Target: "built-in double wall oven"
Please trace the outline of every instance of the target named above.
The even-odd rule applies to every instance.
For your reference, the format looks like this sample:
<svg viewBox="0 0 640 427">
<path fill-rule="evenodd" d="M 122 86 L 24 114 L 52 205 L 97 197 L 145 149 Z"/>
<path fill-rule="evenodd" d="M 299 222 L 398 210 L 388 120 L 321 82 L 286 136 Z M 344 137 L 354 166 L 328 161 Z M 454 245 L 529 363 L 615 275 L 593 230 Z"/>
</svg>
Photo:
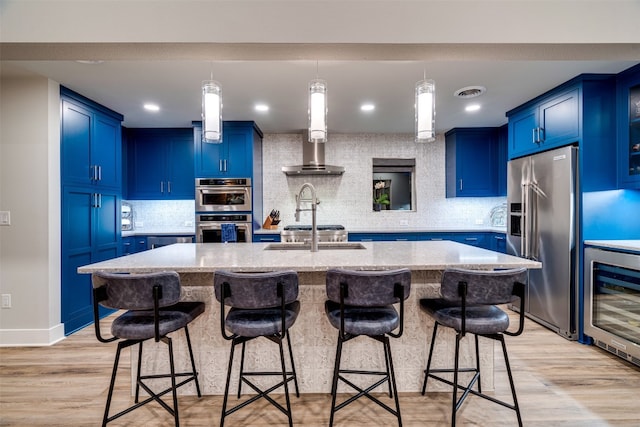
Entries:
<svg viewBox="0 0 640 427">
<path fill-rule="evenodd" d="M 250 178 L 197 178 L 195 189 L 195 204 L 196 212 L 251 212 L 252 208 L 252 190 Z"/>
<path fill-rule="evenodd" d="M 589 247 L 585 249 L 585 293 L 584 308 L 585 314 L 584 333 L 592 338 L 595 345 L 616 355 L 640 367 L 640 254 L 619 252 Z"/>
<path fill-rule="evenodd" d="M 250 178 L 197 178 L 195 190 L 196 230 L 196 243 L 239 242 L 240 243 L 251 242 L 253 235 L 252 206 L 252 190 Z"/>
</svg>

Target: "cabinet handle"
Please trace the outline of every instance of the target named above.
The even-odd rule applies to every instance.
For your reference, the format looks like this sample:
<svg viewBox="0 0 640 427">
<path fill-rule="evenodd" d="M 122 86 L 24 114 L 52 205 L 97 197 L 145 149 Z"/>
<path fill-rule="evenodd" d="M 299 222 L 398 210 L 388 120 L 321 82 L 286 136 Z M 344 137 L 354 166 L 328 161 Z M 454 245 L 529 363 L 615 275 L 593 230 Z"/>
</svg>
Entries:
<svg viewBox="0 0 640 427">
<path fill-rule="evenodd" d="M 97 174 L 96 171 L 96 167 L 95 165 L 91 165 L 90 168 L 90 180 L 92 181 L 96 181 Z"/>
<path fill-rule="evenodd" d="M 223 166 L 223 161 L 221 158 L 219 161 L 219 171 L 222 172 L 224 171 Z"/>
<path fill-rule="evenodd" d="M 222 171 L 227 172 L 227 159 L 224 159 L 224 170 Z"/>
<path fill-rule="evenodd" d="M 102 206 L 102 194 L 99 193 L 98 196 L 98 206 L 96 207 L 101 208 Z"/>
<path fill-rule="evenodd" d="M 532 142 L 533 144 L 537 144 L 538 142 L 537 134 L 538 132 L 538 128 L 534 128 L 533 130 L 532 128 Z"/>
<path fill-rule="evenodd" d="M 473 238 L 469 237 L 464 239 L 466 240 L 464 241 L 476 241 L 479 239 L 477 238 Z"/>
<path fill-rule="evenodd" d="M 463 179 L 460 179 L 459 182 L 459 190 L 462 191 L 463 189 Z"/>
<path fill-rule="evenodd" d="M 168 193 L 171 193 L 171 183 L 169 180 L 167 183 L 168 191 Z"/>
<path fill-rule="evenodd" d="M 96 166 L 97 170 L 97 181 L 101 181 L 102 179 L 102 170 L 101 166 Z"/>
<path fill-rule="evenodd" d="M 539 143 L 543 143 L 545 139 L 544 130 L 544 128 L 539 127 L 538 130 L 538 141 Z"/>
<path fill-rule="evenodd" d="M 161 181 L 161 193 L 164 193 L 164 183 L 165 182 Z"/>
<path fill-rule="evenodd" d="M 498 236 L 494 236 L 495 239 L 498 240 L 505 240 L 505 237 Z"/>
</svg>

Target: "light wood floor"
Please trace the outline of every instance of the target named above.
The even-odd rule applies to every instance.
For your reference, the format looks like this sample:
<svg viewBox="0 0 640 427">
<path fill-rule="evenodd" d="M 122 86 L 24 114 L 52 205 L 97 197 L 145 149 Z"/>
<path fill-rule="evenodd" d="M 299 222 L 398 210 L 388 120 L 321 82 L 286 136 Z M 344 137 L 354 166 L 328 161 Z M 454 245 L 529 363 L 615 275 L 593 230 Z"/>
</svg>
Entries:
<svg viewBox="0 0 640 427">
<path fill-rule="evenodd" d="M 528 320 L 523 336 L 506 339 L 525 426 L 640 426 L 640 369 L 593 347 L 568 341 Z M 92 328 L 87 328 L 50 347 L 32 348 L 0 348 L 0 426 L 94 426 L 100 424 L 115 350 L 115 344 L 101 344 L 96 341 Z M 425 396 L 414 393 L 400 395 L 404 426 L 444 426 L 450 423 L 450 395 L 446 393 L 429 393 Z M 514 412 L 479 398 L 470 396 L 458 415 L 458 426 L 508 426 L 517 425 Z M 179 399 L 182 426 L 219 426 L 221 396 L 194 397 L 184 396 Z M 336 426 L 396 426 L 394 418 L 372 402 L 363 399 L 336 414 Z M 329 416 L 330 398 L 328 394 L 314 394 L 292 399 L 295 425 L 327 426 Z M 267 404 L 259 402 L 230 416 L 225 423 L 230 426 L 271 426 L 286 425 L 285 416 Z M 149 404 L 109 424 L 115 426 L 164 426 L 172 424 L 172 418 L 156 404 Z M 114 399 L 116 408 L 129 404 L 127 356 Z M 508 397 L 509 393 L 501 357 L 497 353 L 496 372 L 496 397 Z M 424 342 L 416 350 L 426 351 Z"/>
</svg>

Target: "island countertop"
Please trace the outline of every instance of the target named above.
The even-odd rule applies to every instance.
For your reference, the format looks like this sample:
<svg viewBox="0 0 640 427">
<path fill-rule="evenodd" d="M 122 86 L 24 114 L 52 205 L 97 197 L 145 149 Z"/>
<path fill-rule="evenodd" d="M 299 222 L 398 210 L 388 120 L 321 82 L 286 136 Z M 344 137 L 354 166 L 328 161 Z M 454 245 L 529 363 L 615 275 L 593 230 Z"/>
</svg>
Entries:
<svg viewBox="0 0 640 427">
<path fill-rule="evenodd" d="M 268 243 L 231 244 L 217 243 L 191 244 L 176 244 L 84 266 L 78 268 L 78 273 L 92 273 L 99 270 L 114 272 L 146 272 L 162 270 L 173 270 L 179 273 L 208 273 L 223 269 L 239 272 L 248 272 L 291 269 L 300 272 L 314 272 L 325 271 L 330 268 L 341 268 L 361 270 L 385 270 L 399 268 L 408 268 L 412 270 L 443 270 L 450 267 L 480 269 L 497 269 L 525 267 L 529 269 L 541 268 L 541 263 L 472 246 L 450 241 L 396 241 L 392 242 L 361 242 L 365 249 L 322 249 L 316 253 L 305 250 L 266 250 Z"/>
<path fill-rule="evenodd" d="M 453 267 L 487 270 L 523 267 L 531 269 L 541 267 L 541 263 L 451 241 L 394 241 L 390 242 L 362 242 L 364 249 L 321 249 L 317 253 L 306 250 L 267 250 L 268 243 L 233 243 L 175 244 L 81 267 L 77 271 L 88 274 L 99 271 L 139 273 L 166 270 L 173 270 L 179 273 L 182 285 L 182 299 L 188 301 L 205 301 L 205 311 L 190 327 L 199 368 L 200 383 L 204 394 L 219 394 L 223 392 L 225 367 L 230 348 L 218 331 L 221 313 L 220 304 L 214 296 L 213 279 L 215 271 L 224 269 L 239 272 L 295 270 L 299 277 L 299 300 L 304 309 L 290 332 L 296 355 L 296 368 L 302 393 L 328 393 L 331 389 L 331 382 L 336 331 L 327 320 L 324 306 L 326 298 L 325 277 L 327 269 L 340 267 L 357 270 L 384 270 L 408 267 L 412 272 L 411 293 L 405 304 L 404 336 L 394 342 L 394 358 L 399 361 L 396 370 L 399 392 L 416 392 L 420 390 L 423 371 L 426 365 L 425 339 L 432 333 L 433 324 L 419 308 L 421 298 L 438 296 L 442 270 Z M 356 340 L 345 349 L 344 363 L 360 363 L 364 354 L 379 366 L 384 366 L 384 352 L 366 340 Z M 247 370 L 272 370 L 279 362 L 274 358 L 273 343 L 265 339 L 251 345 L 261 356 L 247 362 Z M 482 367 L 482 387 L 487 390 L 493 389 L 494 350 L 492 341 L 484 340 L 480 345 L 480 363 Z M 449 350 L 437 347 L 433 366 L 445 365 L 452 358 Z M 143 369 L 152 369 L 166 354 L 162 352 L 143 361 Z M 464 354 L 472 355 L 470 341 L 464 344 Z M 190 385 L 183 392 L 194 394 L 196 389 Z M 471 358 L 464 356 L 463 363 L 471 363 Z M 443 391 L 435 386 L 431 391 Z M 136 375 L 132 369 L 132 383 Z"/>
</svg>

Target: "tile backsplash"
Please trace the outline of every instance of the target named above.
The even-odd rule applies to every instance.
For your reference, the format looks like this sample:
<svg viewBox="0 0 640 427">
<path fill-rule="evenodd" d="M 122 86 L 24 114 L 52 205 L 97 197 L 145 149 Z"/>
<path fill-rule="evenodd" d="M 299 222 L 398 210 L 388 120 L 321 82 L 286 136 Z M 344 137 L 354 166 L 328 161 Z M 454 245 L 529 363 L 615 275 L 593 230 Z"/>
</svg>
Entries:
<svg viewBox="0 0 640 427">
<path fill-rule="evenodd" d="M 312 183 L 316 189 L 321 203 L 317 208 L 317 222 L 324 224 L 343 224 L 347 229 L 362 228 L 395 228 L 399 227 L 454 228 L 470 228 L 491 225 L 490 214 L 493 208 L 505 202 L 505 197 L 459 198 L 445 198 L 445 149 L 444 136 L 440 134 L 434 143 L 415 144 L 413 135 L 405 134 L 330 134 L 325 149 L 325 164 L 342 166 L 346 169 L 342 176 L 287 176 L 281 170 L 282 166 L 300 164 L 302 160 L 302 138 L 300 134 L 265 134 L 263 141 L 263 192 L 264 208 L 263 217 L 272 209 L 280 210 L 283 225 L 295 223 L 295 196 L 306 181 Z M 415 173 L 416 207 L 415 211 L 389 211 L 373 212 L 372 207 L 372 160 L 374 158 L 414 158 L 416 162 Z M 301 216 L 301 223 L 311 223 L 310 213 L 303 212 Z"/>
<path fill-rule="evenodd" d="M 265 134 L 263 141 L 263 213 L 256 213 L 255 223 L 261 223 L 272 209 L 280 210 L 281 226 L 295 223 L 295 196 L 305 182 L 313 183 L 321 203 L 317 208 L 317 220 L 319 224 L 342 224 L 348 229 L 420 228 L 467 229 L 477 227 L 491 227 L 491 210 L 505 203 L 505 197 L 445 198 L 445 150 L 444 135 L 439 135 L 434 143 L 416 144 L 411 134 L 331 134 L 325 148 L 325 160 L 327 164 L 342 166 L 346 169 L 342 176 L 286 176 L 281 167 L 302 164 L 302 134 Z M 372 158 L 405 158 L 415 159 L 416 210 L 411 211 L 389 211 L 373 212 L 372 207 Z M 134 213 L 134 232 L 149 234 L 165 232 L 180 233 L 194 233 L 194 200 L 130 200 Z M 301 223 L 311 223 L 310 212 L 302 212 Z"/>
</svg>

